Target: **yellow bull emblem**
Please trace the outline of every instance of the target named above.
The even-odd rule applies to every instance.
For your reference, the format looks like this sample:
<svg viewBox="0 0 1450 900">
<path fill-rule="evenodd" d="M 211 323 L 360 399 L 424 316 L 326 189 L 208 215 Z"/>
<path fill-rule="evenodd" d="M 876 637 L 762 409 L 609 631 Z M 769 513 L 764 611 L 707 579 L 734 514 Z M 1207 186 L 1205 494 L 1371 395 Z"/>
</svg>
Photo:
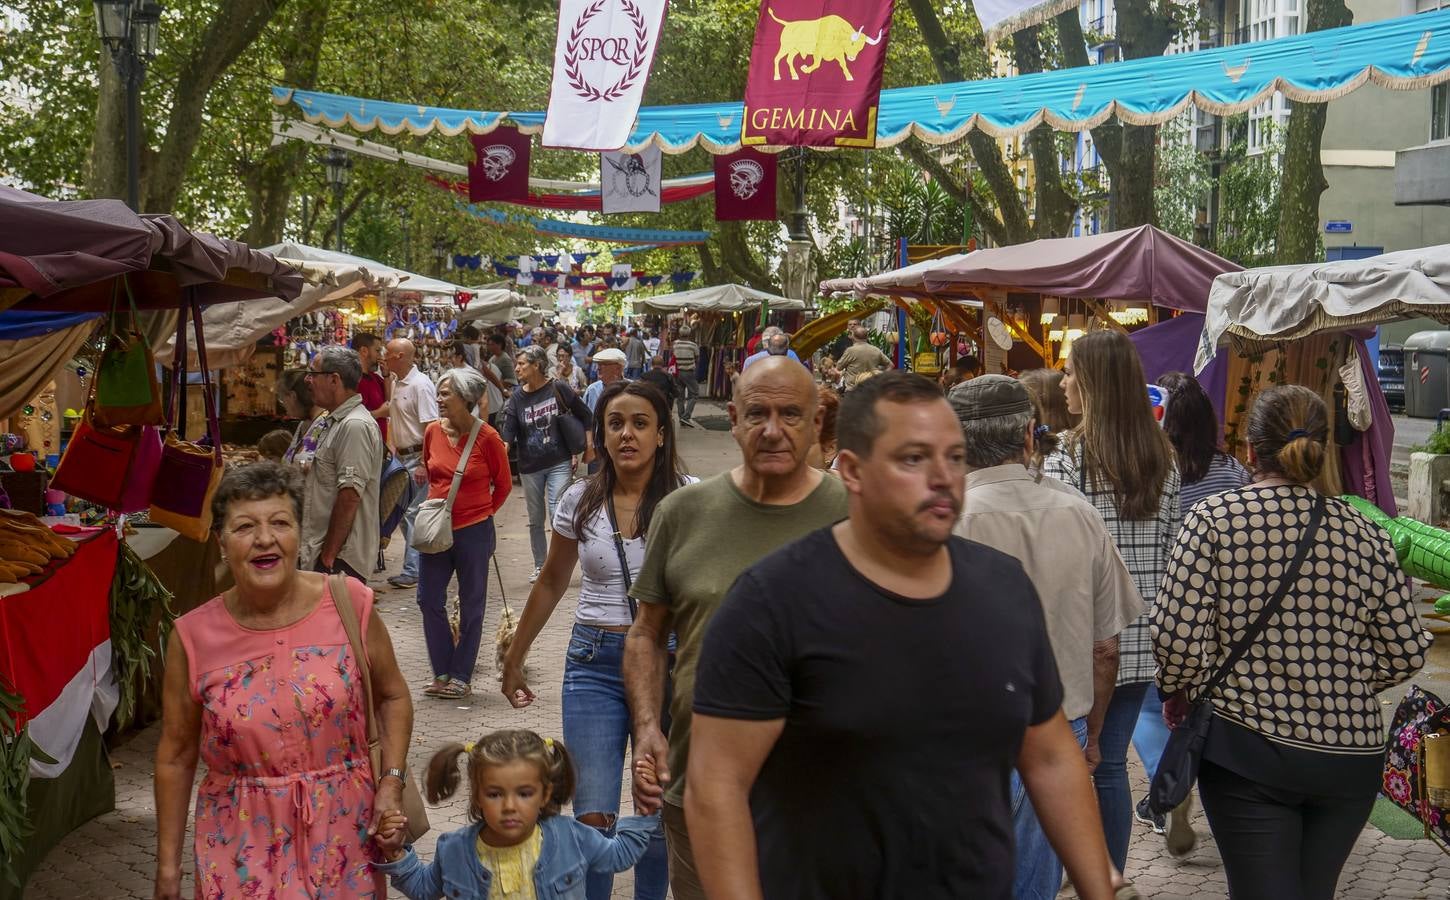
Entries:
<svg viewBox="0 0 1450 900">
<path fill-rule="evenodd" d="M 864 34 L 864 25 L 857 29 L 841 16 L 831 15 L 816 19 L 787 21 L 778 18 L 768 7 L 767 12 L 773 20 L 782 26 L 778 52 L 774 60 L 774 80 L 781 80 L 780 64 L 784 59 L 792 80 L 800 79 L 794 63 L 797 57 L 812 59 L 799 70 L 809 75 L 827 61 L 837 61 L 846 80 L 854 81 L 847 62 L 854 62 L 866 45 L 879 45 L 884 35 L 884 28 L 874 40 Z"/>
</svg>

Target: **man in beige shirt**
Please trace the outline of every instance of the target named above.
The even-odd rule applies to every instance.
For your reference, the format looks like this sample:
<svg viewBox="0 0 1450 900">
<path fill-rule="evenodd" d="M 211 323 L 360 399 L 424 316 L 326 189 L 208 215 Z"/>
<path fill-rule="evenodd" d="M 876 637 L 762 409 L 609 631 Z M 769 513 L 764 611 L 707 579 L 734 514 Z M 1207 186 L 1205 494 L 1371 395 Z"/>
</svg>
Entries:
<svg viewBox="0 0 1450 900">
<path fill-rule="evenodd" d="M 964 508 L 955 533 L 1018 558 L 1038 592 L 1063 686 L 1063 711 L 1084 745 L 1089 767 L 1098 763 L 1097 740 L 1116 680 L 1118 659 L 1118 634 L 1143 611 L 1142 599 L 1099 513 L 1077 490 L 1047 476 L 1038 481 L 1025 467 L 1035 451 L 1036 422 L 1034 405 L 1024 385 L 1003 375 L 986 375 L 970 380 L 951 391 L 950 400 L 964 431 L 968 473 Z M 1011 784 L 1017 851 L 1014 896 L 1056 896 L 1062 872 L 1015 772 Z"/>
<path fill-rule="evenodd" d="M 892 362 L 884 353 L 867 341 L 869 334 L 864 326 L 858 325 L 851 331 L 852 345 L 842 353 L 837 365 L 842 375 L 842 382 L 845 390 L 850 391 L 862 375 L 892 368 Z"/>
<path fill-rule="evenodd" d="M 303 566 L 324 572 L 348 574 L 366 583 L 380 544 L 379 487 L 384 451 L 378 426 L 363 404 L 357 389 L 363 371 L 357 351 L 336 346 L 323 348 L 312 361 L 307 377 L 317 404 L 328 411 L 328 422 L 305 480 L 304 517 L 300 555 Z"/>
</svg>

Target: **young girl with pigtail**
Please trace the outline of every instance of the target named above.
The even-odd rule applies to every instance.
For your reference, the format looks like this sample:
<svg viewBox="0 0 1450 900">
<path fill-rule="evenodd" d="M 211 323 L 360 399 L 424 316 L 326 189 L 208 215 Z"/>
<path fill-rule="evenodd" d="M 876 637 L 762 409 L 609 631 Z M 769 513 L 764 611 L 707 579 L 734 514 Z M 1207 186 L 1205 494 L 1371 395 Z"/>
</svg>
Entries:
<svg viewBox="0 0 1450 900">
<path fill-rule="evenodd" d="M 411 846 L 405 846 L 406 818 L 398 812 L 381 820 L 375 839 L 386 861 L 376 867 L 390 876 L 393 886 L 414 900 L 453 897 L 489 900 L 557 900 L 585 897 L 586 871 L 621 872 L 634 866 L 660 828 L 658 816 L 619 818 L 613 837 L 560 812 L 572 796 L 575 780 L 573 762 L 563 744 L 526 730 L 502 730 L 471 744 L 450 743 L 439 750 L 427 765 L 426 796 L 431 804 L 452 796 L 460 783 L 458 757 L 466 753 L 471 795 L 470 826 L 439 836 L 433 862 L 426 865 Z"/>
</svg>

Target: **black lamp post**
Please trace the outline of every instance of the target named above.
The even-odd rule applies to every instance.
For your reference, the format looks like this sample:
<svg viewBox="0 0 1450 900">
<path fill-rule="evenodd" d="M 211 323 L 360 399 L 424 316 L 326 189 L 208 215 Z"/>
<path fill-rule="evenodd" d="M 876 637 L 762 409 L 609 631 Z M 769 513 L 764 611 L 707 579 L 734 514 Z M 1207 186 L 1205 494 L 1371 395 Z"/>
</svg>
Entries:
<svg viewBox="0 0 1450 900">
<path fill-rule="evenodd" d="M 146 66 L 157 54 L 159 39 L 159 24 L 163 7 L 154 0 L 93 0 L 100 38 L 110 53 L 118 74 L 126 84 L 126 117 L 127 189 L 128 204 L 137 212 L 140 208 L 140 89 L 145 77 Z"/>
<path fill-rule="evenodd" d="M 434 240 L 432 249 L 436 267 L 436 275 L 441 278 L 444 271 L 445 263 L 448 257 L 449 247 L 448 243 L 442 236 Z"/>
<path fill-rule="evenodd" d="M 343 201 L 345 190 L 349 182 L 353 161 L 347 152 L 337 147 L 331 147 L 323 158 L 327 181 L 333 188 L 336 211 L 336 242 L 339 253 L 344 250 L 343 230 L 344 226 L 344 212 Z"/>
<path fill-rule="evenodd" d="M 411 215 L 410 208 L 405 205 L 399 205 L 397 209 L 397 213 L 402 224 L 405 247 L 405 269 L 412 270 L 411 251 L 411 236 L 410 221 Z"/>
</svg>

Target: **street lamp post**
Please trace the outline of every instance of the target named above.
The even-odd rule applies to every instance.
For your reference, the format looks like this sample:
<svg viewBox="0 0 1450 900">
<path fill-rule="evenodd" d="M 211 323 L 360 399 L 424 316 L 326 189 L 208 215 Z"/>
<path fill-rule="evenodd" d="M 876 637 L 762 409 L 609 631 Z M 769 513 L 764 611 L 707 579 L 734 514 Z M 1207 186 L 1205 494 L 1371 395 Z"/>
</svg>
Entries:
<svg viewBox="0 0 1450 900">
<path fill-rule="evenodd" d="M 154 0 L 93 0 L 100 38 L 109 51 L 118 74 L 125 82 L 126 102 L 127 200 L 133 211 L 140 211 L 140 89 L 144 81 L 147 64 L 156 57 L 159 40 L 159 23 L 163 7 Z"/>
<path fill-rule="evenodd" d="M 434 242 L 432 247 L 436 268 L 436 275 L 441 278 L 444 271 L 445 264 L 448 254 L 449 246 L 446 240 L 442 237 L 438 237 Z"/>
<path fill-rule="evenodd" d="M 336 236 L 337 250 L 341 253 L 344 249 L 343 229 L 344 225 L 344 214 L 343 201 L 345 190 L 350 180 L 350 175 L 353 163 L 348 153 L 340 148 L 332 147 L 324 156 L 323 161 L 326 171 L 327 181 L 333 188 L 336 211 Z"/>
<path fill-rule="evenodd" d="M 410 208 L 405 205 L 399 205 L 397 209 L 397 213 L 402 224 L 405 243 L 405 269 L 412 270 L 411 251 L 411 238 L 410 221 L 411 215 Z"/>
</svg>

